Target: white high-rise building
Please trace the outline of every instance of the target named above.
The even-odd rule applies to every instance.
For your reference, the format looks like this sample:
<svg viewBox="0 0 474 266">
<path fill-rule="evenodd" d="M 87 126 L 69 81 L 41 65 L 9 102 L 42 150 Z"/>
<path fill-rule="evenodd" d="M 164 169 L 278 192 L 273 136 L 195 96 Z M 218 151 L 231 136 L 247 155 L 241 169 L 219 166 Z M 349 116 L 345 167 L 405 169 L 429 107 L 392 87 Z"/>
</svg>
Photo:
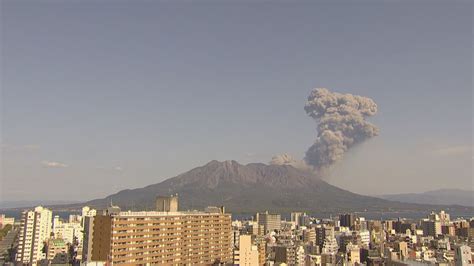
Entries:
<svg viewBox="0 0 474 266">
<path fill-rule="evenodd" d="M 364 231 L 360 231 L 359 234 L 361 238 L 361 244 L 366 247 L 368 247 L 370 243 L 370 232 L 367 230 L 362 230 Z"/>
<path fill-rule="evenodd" d="M 58 239 L 58 238 L 62 239 L 67 243 L 71 244 L 74 243 L 75 238 L 77 240 L 79 244 L 81 244 L 83 239 L 83 228 L 80 223 L 76 222 L 63 222 L 55 217 L 53 221 L 53 230 L 54 238 Z"/>
<path fill-rule="evenodd" d="M 337 241 L 335 237 L 331 235 L 327 235 L 324 241 L 322 252 L 323 254 L 327 254 L 334 255 L 338 252 L 339 247 L 337 243 Z"/>
<path fill-rule="evenodd" d="M 43 252 L 44 243 L 49 239 L 52 229 L 52 211 L 41 206 L 37 206 L 34 210 L 25 211 L 23 212 L 19 237 L 19 242 L 16 260 L 18 263 L 35 264 L 40 260 L 46 258 Z"/>
<path fill-rule="evenodd" d="M 301 266 L 299 265 L 305 265 L 305 259 L 306 255 L 305 252 L 304 247 L 300 245 L 300 246 L 297 247 L 295 251 L 295 265 Z"/>
<path fill-rule="evenodd" d="M 455 250 L 455 265 L 458 266 L 464 266 L 473 265 L 471 249 L 470 247 L 466 245 L 464 245 L 457 247 Z"/>
</svg>

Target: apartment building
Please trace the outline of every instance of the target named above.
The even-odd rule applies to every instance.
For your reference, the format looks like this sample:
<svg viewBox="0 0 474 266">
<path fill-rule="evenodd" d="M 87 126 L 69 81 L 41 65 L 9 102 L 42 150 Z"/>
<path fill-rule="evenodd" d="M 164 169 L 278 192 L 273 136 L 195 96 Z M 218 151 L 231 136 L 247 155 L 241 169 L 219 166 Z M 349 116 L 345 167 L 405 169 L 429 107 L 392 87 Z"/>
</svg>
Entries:
<svg viewBox="0 0 474 266">
<path fill-rule="evenodd" d="M 125 212 L 106 213 L 87 218 L 86 222 L 83 258 L 85 262 L 97 261 L 108 262 L 115 264 L 160 264 L 177 265 L 188 264 L 192 265 L 201 264 L 212 264 L 217 262 L 232 263 L 232 240 L 231 215 L 223 212 L 200 212 L 196 211 L 184 212 L 166 212 L 148 211 L 136 212 L 129 211 Z"/>
<path fill-rule="evenodd" d="M 49 238 L 51 234 L 52 224 L 52 214 L 51 210 L 38 206 L 33 210 L 23 211 L 22 216 L 19 237 L 18 248 L 16 258 L 17 263 L 30 264 L 36 264 L 38 261 L 46 258 L 46 254 L 43 250 L 44 244 Z"/>
</svg>

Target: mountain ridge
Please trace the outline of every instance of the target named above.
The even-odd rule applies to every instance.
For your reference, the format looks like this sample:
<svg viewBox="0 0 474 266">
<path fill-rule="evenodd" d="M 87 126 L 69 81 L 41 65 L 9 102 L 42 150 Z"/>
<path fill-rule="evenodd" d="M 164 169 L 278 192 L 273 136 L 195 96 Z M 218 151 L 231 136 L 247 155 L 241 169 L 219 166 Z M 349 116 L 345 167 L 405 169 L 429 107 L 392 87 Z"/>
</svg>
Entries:
<svg viewBox="0 0 474 266">
<path fill-rule="evenodd" d="M 406 210 L 411 211 L 426 210 L 427 205 L 411 204 L 389 201 L 384 199 L 356 194 L 329 184 L 314 173 L 287 165 L 269 165 L 261 163 L 251 163 L 243 165 L 234 160 L 221 162 L 214 160 L 208 163 L 166 180 L 140 188 L 123 190 L 109 196 L 84 203 L 92 207 L 103 208 L 112 202 L 125 209 L 140 210 L 154 210 L 154 200 L 157 195 L 169 195 L 179 193 L 180 209 L 200 209 L 210 206 L 224 206 L 233 213 L 250 213 L 267 210 L 278 212 L 300 211 L 315 212 L 370 211 L 390 212 L 396 210 Z"/>
<path fill-rule="evenodd" d="M 438 189 L 419 193 L 405 193 L 391 194 L 381 195 L 378 197 L 385 199 L 393 201 L 397 201 L 409 203 L 426 204 L 449 205 L 456 205 L 474 207 L 474 190 L 458 189 Z"/>
</svg>

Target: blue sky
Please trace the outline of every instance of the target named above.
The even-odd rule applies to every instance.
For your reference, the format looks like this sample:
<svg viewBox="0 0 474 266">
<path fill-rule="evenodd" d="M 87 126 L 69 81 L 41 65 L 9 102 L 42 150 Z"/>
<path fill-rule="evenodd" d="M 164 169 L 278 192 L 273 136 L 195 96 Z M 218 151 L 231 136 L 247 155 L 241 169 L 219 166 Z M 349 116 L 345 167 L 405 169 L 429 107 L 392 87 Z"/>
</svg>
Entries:
<svg viewBox="0 0 474 266">
<path fill-rule="evenodd" d="M 357 147 L 332 169 L 326 178 L 329 182 L 358 193 L 373 194 L 423 191 L 441 188 L 473 188 L 472 126 L 473 122 L 472 72 L 472 4 L 465 2 L 365 2 L 360 4 L 345 2 L 254 3 L 244 2 L 175 3 L 150 1 L 2 1 L 1 21 L 2 37 L 2 171 L 0 199 L 9 200 L 37 199 L 65 199 L 82 200 L 105 196 L 121 189 L 139 187 L 157 182 L 213 160 L 235 159 L 241 162 L 268 162 L 274 154 L 289 153 L 300 159 L 316 137 L 315 124 L 305 113 L 303 107 L 310 90 L 315 87 L 325 87 L 334 91 L 357 94 L 373 98 L 379 106 L 379 113 L 370 120 L 380 128 L 380 136 Z"/>
</svg>

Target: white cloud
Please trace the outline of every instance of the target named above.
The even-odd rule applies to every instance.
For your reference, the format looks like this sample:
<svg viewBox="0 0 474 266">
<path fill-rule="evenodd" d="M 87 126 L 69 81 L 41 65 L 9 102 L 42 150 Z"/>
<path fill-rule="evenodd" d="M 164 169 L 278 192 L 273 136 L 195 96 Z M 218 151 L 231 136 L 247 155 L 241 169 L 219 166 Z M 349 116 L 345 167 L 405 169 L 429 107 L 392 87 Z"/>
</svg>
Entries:
<svg viewBox="0 0 474 266">
<path fill-rule="evenodd" d="M 54 161 L 43 161 L 42 163 L 43 167 L 50 168 L 64 168 L 68 167 L 68 165 L 60 162 Z"/>
</svg>

